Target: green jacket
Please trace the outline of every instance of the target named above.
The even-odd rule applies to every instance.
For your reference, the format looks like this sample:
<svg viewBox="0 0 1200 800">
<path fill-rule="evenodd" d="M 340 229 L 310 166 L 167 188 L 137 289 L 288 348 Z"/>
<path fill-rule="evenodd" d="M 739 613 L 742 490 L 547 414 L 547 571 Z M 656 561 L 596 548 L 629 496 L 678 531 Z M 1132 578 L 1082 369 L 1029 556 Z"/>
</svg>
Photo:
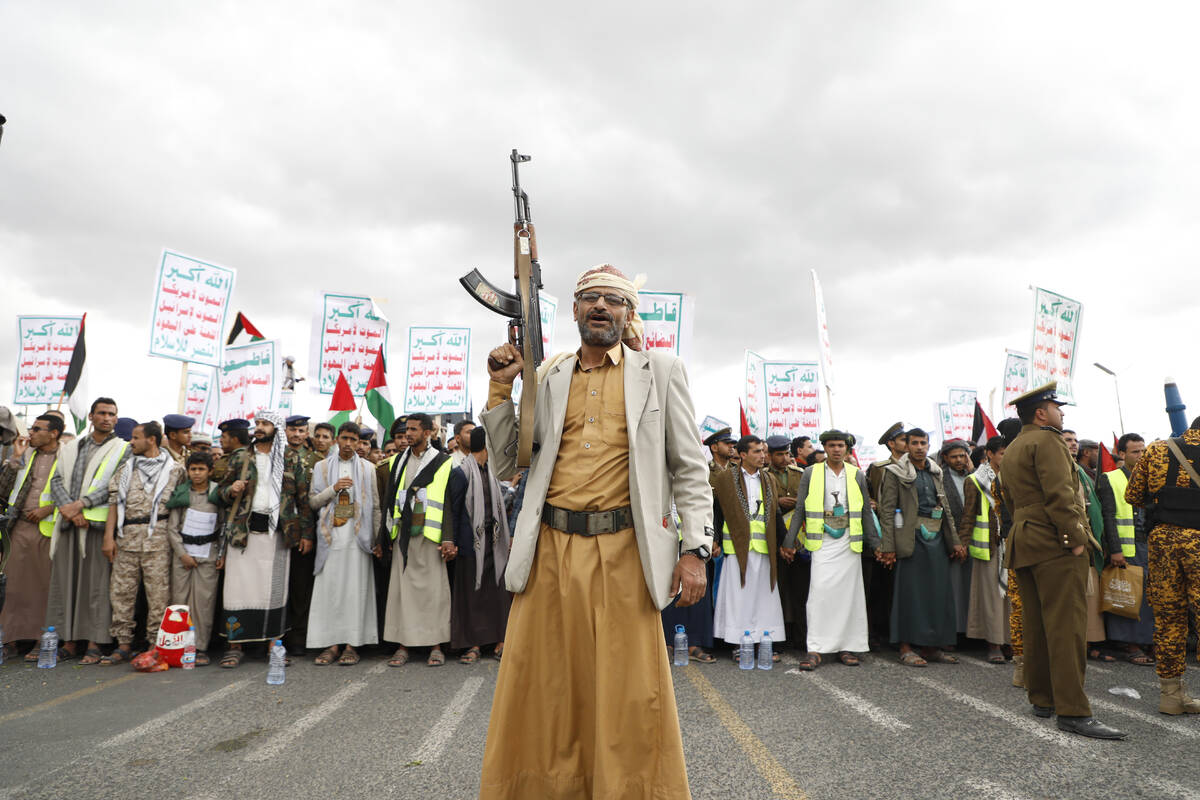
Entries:
<svg viewBox="0 0 1200 800">
<path fill-rule="evenodd" d="M 1088 521 L 1093 535 L 1097 541 L 1102 540 L 1104 529 L 1102 509 L 1098 497 L 1095 484 L 1084 468 L 1076 463 L 1076 468 L 1083 491 Z M 1088 551 L 1093 566 L 1098 572 L 1102 571 L 1105 565 L 1105 556 L 1102 550 L 1098 551 L 1093 547 L 1089 547 Z"/>
<path fill-rule="evenodd" d="M 252 499 L 256 489 L 257 477 L 253 446 L 238 449 L 229 456 L 228 467 L 212 497 L 215 503 L 227 509 L 226 534 L 232 547 L 245 548 L 250 532 L 248 527 Z M 289 546 L 295 547 L 301 540 L 315 541 L 313 515 L 308 501 L 310 473 L 306 468 L 299 451 L 289 449 L 285 454 L 280 498 L 279 529 Z M 244 475 L 247 484 L 235 507 L 232 485 Z"/>
</svg>

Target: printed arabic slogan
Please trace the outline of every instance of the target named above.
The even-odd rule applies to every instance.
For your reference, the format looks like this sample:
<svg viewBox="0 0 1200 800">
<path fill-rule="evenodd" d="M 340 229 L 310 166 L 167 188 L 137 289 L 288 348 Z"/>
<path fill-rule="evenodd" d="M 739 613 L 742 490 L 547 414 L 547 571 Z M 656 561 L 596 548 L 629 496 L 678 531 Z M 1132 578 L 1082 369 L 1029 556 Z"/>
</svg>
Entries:
<svg viewBox="0 0 1200 800">
<path fill-rule="evenodd" d="M 279 349 L 277 340 L 264 340 L 225 348 L 223 362 L 218 371 L 219 403 L 219 417 L 221 421 L 236 418 L 253 419 L 254 414 L 263 409 L 277 408 L 280 368 Z"/>
<path fill-rule="evenodd" d="M 939 429 L 943 442 L 948 440 L 954 438 L 954 421 L 952 411 L 949 403 L 935 403 L 935 408 L 939 425 Z"/>
<path fill-rule="evenodd" d="M 216 367 L 220 366 L 222 355 L 223 331 L 236 276 L 235 270 L 203 262 L 165 249 L 158 273 L 151 322 L 150 355 Z"/>
<path fill-rule="evenodd" d="M 30 316 L 17 317 L 19 349 L 15 382 L 14 403 L 25 405 L 57 403 L 62 393 L 75 344 L 79 334 L 81 316 Z"/>
<path fill-rule="evenodd" d="M 187 372 L 183 413 L 197 421 L 193 432 L 214 434 L 218 423 L 217 414 L 218 401 L 214 390 L 217 384 L 214 369 L 206 367 L 190 367 Z"/>
<path fill-rule="evenodd" d="M 699 436 L 702 441 L 723 428 L 731 428 L 732 426 L 716 417 L 710 415 L 705 417 L 699 426 Z"/>
<path fill-rule="evenodd" d="M 950 388 L 948 392 L 948 404 L 951 417 L 951 438 L 969 440 L 973 431 L 974 414 L 977 395 L 976 390 L 964 388 Z"/>
<path fill-rule="evenodd" d="M 1032 357 L 1030 365 L 1029 385 L 1036 387 L 1051 381 L 1058 381 L 1057 395 L 1064 401 L 1074 403 L 1073 384 L 1073 372 L 1082 312 L 1082 303 L 1038 287 L 1035 291 Z"/>
<path fill-rule="evenodd" d="M 690 356 L 694 314 L 694 299 L 681 293 L 640 291 L 638 313 L 644 324 L 644 336 L 643 349 L 648 350 L 665 350 L 688 361 Z"/>
<path fill-rule="evenodd" d="M 404 413 L 424 412 L 429 414 L 464 413 L 469 411 L 467 382 L 470 341 L 470 327 L 457 327 L 414 326 L 409 328 L 409 341 L 404 406 Z"/>
<path fill-rule="evenodd" d="M 369 296 L 325 292 L 320 294 L 314 316 L 311 343 L 311 361 L 320 392 L 324 394 L 333 394 L 339 372 L 344 373 L 354 395 L 360 397 L 364 394 L 378 352 L 382 349 L 387 360 L 389 323 Z"/>
<path fill-rule="evenodd" d="M 558 299 L 539 289 L 539 304 L 543 344 L 543 352 L 547 357 L 554 353 L 553 346 L 558 304 Z M 523 386 L 522 379 L 519 374 L 514 381 L 512 396 L 513 403 L 519 407 Z"/>
<path fill-rule="evenodd" d="M 766 411 L 766 395 L 763 386 L 763 357 L 752 351 L 746 349 L 744 380 L 743 409 L 750 433 L 761 438 L 767 436 L 765 423 Z"/>
<path fill-rule="evenodd" d="M 805 435 L 815 438 L 820 432 L 820 382 L 817 362 L 767 361 L 763 363 L 763 376 L 766 399 L 766 429 L 768 435 L 784 435 L 790 438 Z"/>
<path fill-rule="evenodd" d="M 1004 416 L 1015 416 L 1015 409 L 1011 405 L 1012 400 L 1029 390 L 1029 374 L 1030 360 L 1029 355 L 1015 351 L 1006 349 L 1003 385 L 1003 395 L 1002 404 Z"/>
</svg>

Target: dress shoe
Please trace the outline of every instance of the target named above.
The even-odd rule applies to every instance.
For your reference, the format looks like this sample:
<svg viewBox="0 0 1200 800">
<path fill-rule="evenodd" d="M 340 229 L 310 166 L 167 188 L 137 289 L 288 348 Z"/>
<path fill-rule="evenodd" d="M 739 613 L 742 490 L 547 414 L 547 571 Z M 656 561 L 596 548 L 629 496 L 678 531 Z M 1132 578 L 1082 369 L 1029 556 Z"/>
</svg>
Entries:
<svg viewBox="0 0 1200 800">
<path fill-rule="evenodd" d="M 1074 733 L 1092 738 L 1112 740 L 1119 740 L 1127 738 L 1125 733 L 1104 724 L 1091 717 L 1065 717 L 1060 715 L 1057 719 L 1057 726 L 1059 730 Z"/>
<path fill-rule="evenodd" d="M 1032 706 L 1033 713 L 1035 717 L 1044 718 L 1048 718 L 1054 716 L 1054 707 L 1040 706 L 1036 704 Z"/>
</svg>

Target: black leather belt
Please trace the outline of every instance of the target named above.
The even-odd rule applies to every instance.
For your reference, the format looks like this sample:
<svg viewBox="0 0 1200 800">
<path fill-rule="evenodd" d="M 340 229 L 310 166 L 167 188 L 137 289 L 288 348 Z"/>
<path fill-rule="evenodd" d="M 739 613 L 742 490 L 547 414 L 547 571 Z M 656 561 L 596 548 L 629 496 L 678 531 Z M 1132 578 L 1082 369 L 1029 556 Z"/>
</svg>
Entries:
<svg viewBox="0 0 1200 800">
<path fill-rule="evenodd" d="M 181 534 L 182 543 L 186 545 L 202 545 L 217 541 L 220 536 L 220 532 L 214 532 L 210 534 L 202 536 L 194 536 L 185 534 Z"/>
<path fill-rule="evenodd" d="M 627 506 L 616 510 L 595 512 L 575 511 L 555 507 L 547 503 L 543 508 L 542 521 L 553 528 L 567 533 L 588 536 L 614 532 L 633 527 L 632 508 Z"/>
<path fill-rule="evenodd" d="M 148 525 L 150 522 L 150 516 L 133 518 L 126 517 L 124 521 L 124 525 Z M 168 519 L 169 513 L 167 514 L 159 514 L 156 521 L 162 521 Z"/>
</svg>

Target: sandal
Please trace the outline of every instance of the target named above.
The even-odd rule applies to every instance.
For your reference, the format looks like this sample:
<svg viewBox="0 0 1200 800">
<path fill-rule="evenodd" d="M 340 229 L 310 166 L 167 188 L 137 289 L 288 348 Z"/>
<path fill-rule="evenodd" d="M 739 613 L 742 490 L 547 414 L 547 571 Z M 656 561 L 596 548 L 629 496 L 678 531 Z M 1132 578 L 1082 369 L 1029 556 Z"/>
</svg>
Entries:
<svg viewBox="0 0 1200 800">
<path fill-rule="evenodd" d="M 1006 661 L 1002 650 L 998 647 L 994 648 L 989 648 L 989 653 L 987 657 L 987 662 L 994 664 L 1004 664 Z"/>
<path fill-rule="evenodd" d="M 102 652 L 97 647 L 93 647 L 87 649 L 83 657 L 81 658 L 80 665 L 85 666 L 95 665 L 100 663 L 103 657 Z"/>
<path fill-rule="evenodd" d="M 689 661 L 694 661 L 706 664 L 715 663 L 717 659 L 711 654 L 698 647 L 690 648 L 689 655 Z"/>
<path fill-rule="evenodd" d="M 501 644 L 494 649 L 492 656 L 495 660 L 500 661 L 502 660 L 503 652 L 503 645 Z"/>
<path fill-rule="evenodd" d="M 480 647 L 474 646 L 465 651 L 460 657 L 459 660 L 460 664 L 468 665 L 476 663 L 479 660 L 481 653 Z"/>
<path fill-rule="evenodd" d="M 348 645 L 347 645 L 341 656 L 337 663 L 342 666 L 352 666 L 358 664 L 360 660 L 360 656 L 354 648 Z"/>
<path fill-rule="evenodd" d="M 194 665 L 197 667 L 206 666 L 210 664 L 210 659 L 206 652 L 200 651 L 195 654 L 195 658 Z"/>
<path fill-rule="evenodd" d="M 848 651 L 842 651 L 837 655 L 842 664 L 849 666 L 860 666 L 860 660 L 858 656 Z"/>
<path fill-rule="evenodd" d="M 69 649 L 64 645 L 60 645 L 58 649 L 57 660 L 62 661 L 72 660 L 78 657 L 77 653 L 73 648 Z"/>
<path fill-rule="evenodd" d="M 220 668 L 233 669 L 239 666 L 244 657 L 244 652 L 240 649 L 230 649 L 223 654 L 219 664 Z"/>
<path fill-rule="evenodd" d="M 331 646 L 322 651 L 314 660 L 314 664 L 318 666 L 324 666 L 331 665 L 334 661 L 338 660 L 339 652 L 337 646 Z"/>
<path fill-rule="evenodd" d="M 810 652 L 799 660 L 798 665 L 799 669 L 806 671 L 811 671 L 816 669 L 822 662 L 820 653 Z"/>
<path fill-rule="evenodd" d="M 391 659 L 387 663 L 389 667 L 402 667 L 409 661 L 409 653 L 406 647 L 400 646 L 396 651 Z"/>
<path fill-rule="evenodd" d="M 427 666 L 434 667 L 443 665 L 445 662 L 445 657 L 443 652 L 439 649 L 432 649 L 427 660 Z"/>
<path fill-rule="evenodd" d="M 925 660 L 929 662 L 949 664 L 959 664 L 960 661 L 958 657 L 941 649 L 935 649 L 925 656 Z"/>
<path fill-rule="evenodd" d="M 1090 660 L 1095 660 L 1104 663 L 1113 663 L 1116 659 L 1112 656 L 1103 652 L 1097 648 L 1093 648 L 1088 650 L 1087 658 Z"/>
<path fill-rule="evenodd" d="M 99 664 L 103 666 L 110 666 L 128 662 L 134 657 L 131 649 L 128 650 L 118 647 L 108 655 L 101 658 Z"/>
<path fill-rule="evenodd" d="M 26 653 L 23 660 L 25 664 L 35 664 L 39 661 L 40 651 L 39 647 L 36 645 Z"/>
<path fill-rule="evenodd" d="M 914 650 L 910 650 L 900 654 L 899 660 L 903 665 L 914 667 L 924 667 L 929 663 Z"/>
<path fill-rule="evenodd" d="M 1135 647 L 1134 649 L 1127 651 L 1125 657 L 1128 662 L 1136 665 L 1145 666 L 1152 666 L 1156 664 L 1156 659 L 1149 655 L 1139 648 Z"/>
</svg>

